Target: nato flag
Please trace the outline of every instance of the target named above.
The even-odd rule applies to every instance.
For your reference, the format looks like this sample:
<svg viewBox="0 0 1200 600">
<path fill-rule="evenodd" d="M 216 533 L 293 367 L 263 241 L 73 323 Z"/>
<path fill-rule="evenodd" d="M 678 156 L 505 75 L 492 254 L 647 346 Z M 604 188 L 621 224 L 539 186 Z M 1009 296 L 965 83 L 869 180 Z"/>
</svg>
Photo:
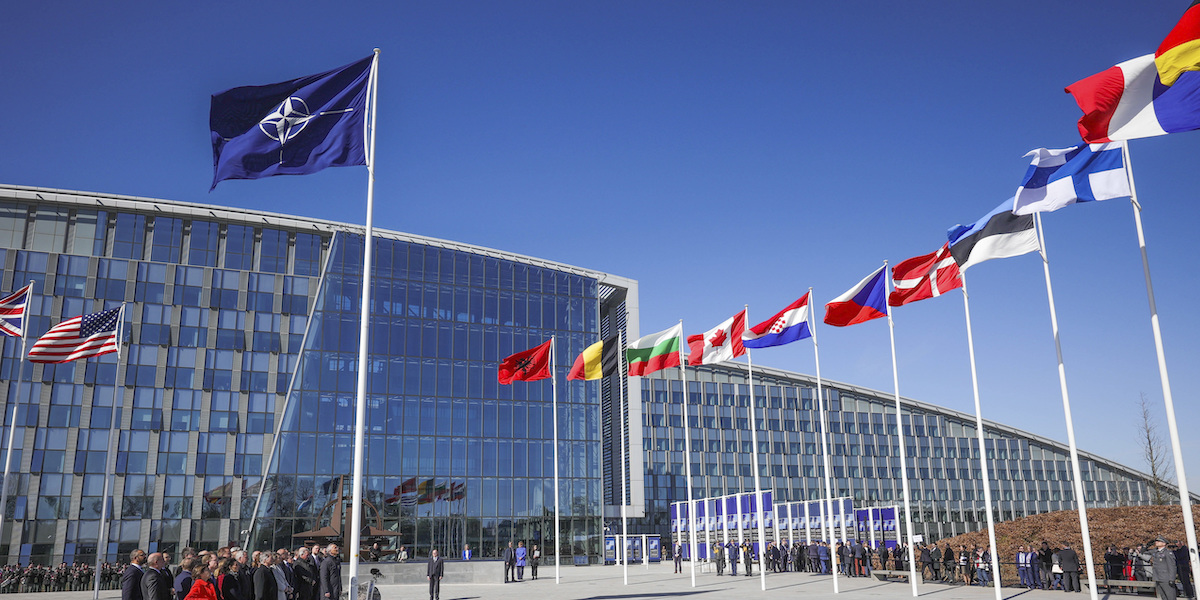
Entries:
<svg viewBox="0 0 1200 600">
<path fill-rule="evenodd" d="M 365 118 L 368 87 L 374 55 L 349 65 L 323 73 L 271 85 L 238 87 L 213 95 L 211 100 L 210 125 L 213 145 L 214 173 L 212 189 L 224 179 L 255 179 L 278 175 L 298 175 L 314 173 L 327 167 L 365 165 Z"/>
</svg>

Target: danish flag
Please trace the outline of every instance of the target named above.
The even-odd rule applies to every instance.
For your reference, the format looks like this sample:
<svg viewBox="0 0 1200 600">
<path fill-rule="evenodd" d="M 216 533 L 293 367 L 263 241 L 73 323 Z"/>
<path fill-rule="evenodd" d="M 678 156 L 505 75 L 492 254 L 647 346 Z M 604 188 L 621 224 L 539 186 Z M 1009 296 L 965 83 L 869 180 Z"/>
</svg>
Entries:
<svg viewBox="0 0 1200 600">
<path fill-rule="evenodd" d="M 959 268 L 951 254 L 948 243 L 933 253 L 908 259 L 895 265 L 892 270 L 894 289 L 889 296 L 888 303 L 892 306 L 899 306 L 913 302 L 938 296 L 962 285 Z"/>
</svg>

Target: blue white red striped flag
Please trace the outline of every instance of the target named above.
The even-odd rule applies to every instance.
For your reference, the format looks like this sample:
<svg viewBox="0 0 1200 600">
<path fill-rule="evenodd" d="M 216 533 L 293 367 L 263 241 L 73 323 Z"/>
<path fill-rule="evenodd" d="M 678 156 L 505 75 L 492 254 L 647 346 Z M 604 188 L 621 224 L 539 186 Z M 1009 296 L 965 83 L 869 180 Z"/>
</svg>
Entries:
<svg viewBox="0 0 1200 600">
<path fill-rule="evenodd" d="M 116 352 L 119 348 L 118 332 L 123 313 L 123 306 L 111 310 L 79 316 L 62 322 L 53 327 L 37 340 L 29 352 L 29 361 L 39 363 L 61 363 Z"/>
<path fill-rule="evenodd" d="M 26 312 L 28 302 L 32 289 L 32 283 L 0 300 L 0 334 L 18 337 L 23 337 Z"/>
</svg>

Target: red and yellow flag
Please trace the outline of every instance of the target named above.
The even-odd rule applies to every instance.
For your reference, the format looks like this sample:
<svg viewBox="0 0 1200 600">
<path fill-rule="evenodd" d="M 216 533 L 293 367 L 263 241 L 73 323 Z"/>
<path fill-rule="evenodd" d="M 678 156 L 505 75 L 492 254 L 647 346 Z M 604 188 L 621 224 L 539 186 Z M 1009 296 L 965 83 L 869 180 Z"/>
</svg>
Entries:
<svg viewBox="0 0 1200 600">
<path fill-rule="evenodd" d="M 1173 85 L 1183 72 L 1200 70 L 1200 0 L 1196 0 L 1189 7 L 1176 25 L 1160 45 L 1155 53 L 1155 63 L 1161 82 L 1168 86 Z"/>
</svg>

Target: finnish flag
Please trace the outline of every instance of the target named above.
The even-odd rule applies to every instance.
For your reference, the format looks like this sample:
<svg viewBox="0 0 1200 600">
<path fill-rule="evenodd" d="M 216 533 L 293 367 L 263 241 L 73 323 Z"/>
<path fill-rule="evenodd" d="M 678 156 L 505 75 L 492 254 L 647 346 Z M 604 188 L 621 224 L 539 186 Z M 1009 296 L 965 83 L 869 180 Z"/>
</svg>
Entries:
<svg viewBox="0 0 1200 600">
<path fill-rule="evenodd" d="M 1075 203 L 1105 200 L 1131 196 L 1128 173 L 1124 159 L 1122 141 L 1084 145 L 1062 149 L 1039 148 L 1028 153 L 1025 157 L 1032 157 L 1032 162 L 1017 192 L 1013 206 L 1013 214 L 1028 215 L 1038 212 L 1050 212 Z"/>
</svg>

